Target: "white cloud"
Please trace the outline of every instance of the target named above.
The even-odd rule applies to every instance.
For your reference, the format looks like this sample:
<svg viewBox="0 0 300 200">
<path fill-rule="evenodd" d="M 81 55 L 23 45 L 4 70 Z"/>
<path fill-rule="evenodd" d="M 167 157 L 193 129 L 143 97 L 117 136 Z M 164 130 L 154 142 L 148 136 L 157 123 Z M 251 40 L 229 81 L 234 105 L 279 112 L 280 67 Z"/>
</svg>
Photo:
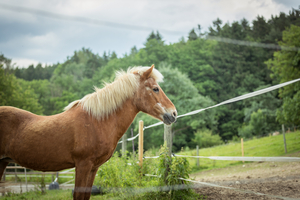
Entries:
<svg viewBox="0 0 300 200">
<path fill-rule="evenodd" d="M 5 56 L 13 59 L 19 58 L 44 62 L 62 62 L 76 50 L 83 48 L 81 47 L 89 48 L 95 53 L 102 55 L 103 51 L 116 51 L 118 56 L 122 56 L 134 46 L 141 48 L 152 30 L 158 30 L 162 35 L 166 43 L 172 42 L 177 42 L 182 36 L 187 37 L 189 31 L 194 28 L 199 24 L 203 27 L 204 31 L 211 25 L 213 20 L 220 18 L 224 23 L 228 22 L 239 21 L 244 17 L 251 23 L 258 15 L 263 16 L 268 20 L 272 15 L 277 15 L 281 12 L 287 13 L 295 2 L 294 0 L 289 0 L 290 4 L 282 0 L 246 0 L 242 1 L 238 0 L 187 0 L 183 1 L 179 0 L 128 0 L 124 1 L 120 0 L 56 0 L 52 1 L 32 0 L 4 0 L 1 2 L 7 4 L 32 8 L 65 15 L 82 17 L 130 25 L 135 25 L 149 27 L 149 31 L 143 31 L 124 29 L 117 25 L 114 27 L 102 26 L 59 19 L 55 19 L 31 13 L 16 12 L 0 9 L 0 49 Z M 181 33 L 168 33 L 162 29 L 172 31 Z"/>
</svg>

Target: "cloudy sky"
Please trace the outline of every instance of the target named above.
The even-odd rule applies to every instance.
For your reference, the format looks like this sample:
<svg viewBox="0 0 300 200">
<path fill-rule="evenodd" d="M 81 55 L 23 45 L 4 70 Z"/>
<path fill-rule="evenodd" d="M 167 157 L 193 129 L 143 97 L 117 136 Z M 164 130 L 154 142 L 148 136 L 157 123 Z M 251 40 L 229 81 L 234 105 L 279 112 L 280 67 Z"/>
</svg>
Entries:
<svg viewBox="0 0 300 200">
<path fill-rule="evenodd" d="M 223 22 L 239 21 L 244 18 L 251 22 L 258 15 L 263 16 L 267 19 L 282 12 L 286 13 L 293 8 L 298 8 L 300 4 L 298 0 L 183 0 L 53 0 L 49 1 L 41 0 L 0 0 L 0 53 L 9 58 L 18 66 L 23 67 L 36 63 L 50 64 L 65 61 L 67 56 L 71 56 L 75 50 L 79 50 L 83 47 L 91 49 L 95 53 L 102 55 L 104 51 L 115 51 L 120 58 L 133 47 L 142 48 L 148 36 L 152 30 L 159 31 L 167 44 L 176 42 L 182 37 L 187 37 L 189 31 L 199 24 L 206 30 L 212 25 L 212 21 L 219 17 Z"/>
</svg>

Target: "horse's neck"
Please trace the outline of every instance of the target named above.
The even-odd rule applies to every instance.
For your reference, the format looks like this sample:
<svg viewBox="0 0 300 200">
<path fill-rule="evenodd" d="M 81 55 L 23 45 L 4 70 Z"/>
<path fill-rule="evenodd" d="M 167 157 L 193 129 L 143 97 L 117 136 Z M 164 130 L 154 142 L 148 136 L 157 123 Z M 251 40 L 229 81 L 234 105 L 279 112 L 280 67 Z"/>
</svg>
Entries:
<svg viewBox="0 0 300 200">
<path fill-rule="evenodd" d="M 118 141 L 123 135 L 129 127 L 133 121 L 135 117 L 139 111 L 135 105 L 134 107 L 133 100 L 134 99 L 127 99 L 119 109 L 108 117 L 108 119 L 103 122 L 109 124 L 110 130 L 110 134 L 114 134 L 111 136 L 113 137 Z"/>
</svg>

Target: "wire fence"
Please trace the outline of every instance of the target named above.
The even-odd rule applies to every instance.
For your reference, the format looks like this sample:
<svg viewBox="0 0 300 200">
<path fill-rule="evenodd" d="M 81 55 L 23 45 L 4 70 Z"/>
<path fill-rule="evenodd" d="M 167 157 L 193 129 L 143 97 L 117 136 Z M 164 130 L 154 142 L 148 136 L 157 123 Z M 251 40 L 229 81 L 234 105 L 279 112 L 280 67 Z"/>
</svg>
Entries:
<svg viewBox="0 0 300 200">
<path fill-rule="evenodd" d="M 0 3 L 0 9 L 8 10 L 13 12 L 22 13 L 26 13 L 54 19 L 59 20 L 67 21 L 71 21 L 81 23 L 94 25 L 111 27 L 120 29 L 139 31 L 152 31 L 158 28 L 149 27 L 138 25 L 134 25 L 108 21 L 79 16 L 69 15 L 58 13 L 52 12 L 45 10 L 27 7 Z M 300 47 L 278 46 L 280 45 L 269 43 L 260 43 L 251 41 L 239 40 L 227 38 L 212 36 L 207 35 L 204 39 L 217 41 L 219 42 L 238 45 L 263 48 L 278 50 L 291 51 L 299 51 Z M 185 35 L 186 33 L 181 31 L 173 30 L 168 30 L 161 28 L 158 29 L 165 33 L 175 35 Z"/>
<path fill-rule="evenodd" d="M 92 19 L 84 17 L 72 16 L 50 12 L 48 11 L 11 5 L 0 3 L 0 8 L 16 12 L 20 12 L 33 14 L 50 18 L 62 20 L 73 21 L 82 23 L 126 29 L 142 31 L 152 31 L 153 28 L 136 25 L 132 25 L 112 22 L 104 21 L 105 20 Z M 182 180 L 194 183 L 193 185 L 184 185 L 186 184 L 169 186 L 142 188 L 137 189 L 127 188 L 119 188 L 119 190 L 127 191 L 131 195 L 141 193 L 159 191 L 179 190 L 191 188 L 197 188 L 199 184 L 211 187 L 217 187 L 227 189 L 235 190 L 239 192 L 248 193 L 265 196 L 287 200 L 293 199 L 290 198 L 260 193 L 247 190 L 242 190 L 232 187 L 225 186 L 180 178 Z M 204 158 L 214 160 L 244 161 L 261 161 L 284 162 L 299 162 L 300 158 L 296 157 L 247 157 L 225 156 L 194 156 L 173 154 L 175 155 L 173 156 L 195 158 Z M 249 98 L 272 91 L 285 86 L 299 81 L 300 79 L 296 79 L 291 81 L 290 81 L 260 90 L 230 99 L 210 107 L 192 111 L 178 116 L 178 118 L 197 114 L 203 111 L 223 105 L 235 102 Z M 294 47 L 280 46 L 276 44 L 269 44 L 247 41 L 219 37 L 207 36 L 205 39 L 231 44 L 271 49 L 289 51 L 300 51 L 300 47 Z M 162 31 L 171 34 L 181 34 L 184 32 L 159 29 Z M 144 130 L 164 124 L 159 122 L 143 128 Z M 131 141 L 137 138 L 139 134 L 135 136 L 127 139 L 126 141 Z M 62 174 L 68 174 L 72 169 L 68 170 L 60 173 Z M 144 157 L 147 158 L 158 158 L 158 155 L 153 157 Z M 252 147 L 251 149 L 263 146 L 261 145 Z M 152 175 L 146 174 L 146 176 L 151 176 L 155 177 L 157 175 Z M 73 179 L 63 184 L 66 184 L 73 181 Z M 300 142 L 289 143 L 292 144 L 297 144 Z M 231 152 L 236 154 L 236 151 Z M 274 144 L 272 142 L 268 145 Z M 246 148 L 245 148 L 245 150 L 251 150 Z M 280 131 L 274 131 L 279 133 Z M 118 142 L 122 143 L 123 141 Z"/>
<path fill-rule="evenodd" d="M 294 83 L 300 81 L 300 77 L 299 79 L 295 79 L 284 83 L 279 84 L 269 87 L 256 91 L 249 93 L 227 100 L 215 105 L 205 108 L 192 111 L 178 116 L 177 118 L 179 118 L 183 117 L 197 114 L 204 111 L 212 108 L 219 107 L 219 106 L 235 102 L 243 100 L 260 95 L 286 86 Z M 144 126 L 143 130 L 144 130 L 164 124 L 163 122 L 159 122 L 148 126 Z M 135 139 L 140 135 L 138 134 L 133 137 L 127 139 L 127 141 L 131 141 Z M 123 142 L 124 141 L 119 141 L 118 144 Z"/>
</svg>

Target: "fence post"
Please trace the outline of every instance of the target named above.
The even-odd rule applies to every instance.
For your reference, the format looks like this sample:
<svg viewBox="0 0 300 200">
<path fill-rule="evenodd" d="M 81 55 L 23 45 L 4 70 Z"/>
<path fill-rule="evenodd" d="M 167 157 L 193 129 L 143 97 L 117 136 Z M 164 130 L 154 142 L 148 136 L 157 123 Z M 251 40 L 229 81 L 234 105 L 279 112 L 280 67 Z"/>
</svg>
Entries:
<svg viewBox="0 0 300 200">
<path fill-rule="evenodd" d="M 242 157 L 244 157 L 244 149 L 243 142 L 243 138 L 241 138 L 241 147 L 242 153 Z M 244 161 L 243 162 L 244 164 Z"/>
<path fill-rule="evenodd" d="M 58 183 L 59 173 L 60 172 L 56 172 L 56 177 Z"/>
<path fill-rule="evenodd" d="M 196 148 L 197 152 L 197 156 L 199 156 L 199 147 L 197 144 Z M 197 159 L 197 167 L 199 167 L 199 157 Z"/>
<path fill-rule="evenodd" d="M 17 169 L 16 168 L 17 164 L 15 162 L 15 171 L 14 169 L 15 173 L 15 182 L 17 182 Z"/>
<path fill-rule="evenodd" d="M 135 151 L 134 144 L 134 140 L 132 140 L 132 145 L 133 153 L 133 157 L 135 157 Z M 133 128 L 131 128 L 131 137 L 133 137 Z"/>
<path fill-rule="evenodd" d="M 142 168 L 143 160 L 143 126 L 144 128 L 143 122 L 141 119 L 139 122 L 139 150 L 138 148 L 139 154 L 139 164 Z"/>
<path fill-rule="evenodd" d="M 122 137 L 122 156 L 126 156 L 126 151 L 127 137 L 126 132 Z"/>
<path fill-rule="evenodd" d="M 6 169 L 5 169 L 3 174 L 3 178 L 1 177 L 0 177 L 0 182 L 1 180 L 1 178 L 2 178 L 3 181 L 5 181 L 6 173 Z M 2 196 L 5 196 L 5 184 L 3 184 L 2 189 Z M 1 188 L 1 187 L 0 186 L 0 188 Z"/>
<path fill-rule="evenodd" d="M 285 134 L 284 124 L 282 124 L 282 128 L 283 136 L 284 143 L 285 153 L 287 153 L 286 141 Z"/>
<path fill-rule="evenodd" d="M 26 190 L 26 192 L 28 192 L 28 188 L 27 179 L 27 170 L 28 169 L 24 168 L 25 176 Z"/>
<path fill-rule="evenodd" d="M 173 126 L 164 124 L 164 142 L 166 142 L 169 152 L 169 156 L 171 157 L 172 149 L 172 127 Z"/>
</svg>

